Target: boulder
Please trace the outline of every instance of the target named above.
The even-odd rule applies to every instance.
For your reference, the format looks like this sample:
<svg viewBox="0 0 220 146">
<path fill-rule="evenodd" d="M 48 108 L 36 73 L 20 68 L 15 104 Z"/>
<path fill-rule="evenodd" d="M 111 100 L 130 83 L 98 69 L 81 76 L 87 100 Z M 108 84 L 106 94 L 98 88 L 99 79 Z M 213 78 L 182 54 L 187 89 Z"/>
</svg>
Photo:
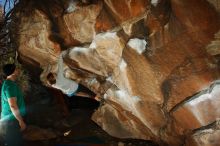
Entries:
<svg viewBox="0 0 220 146">
<path fill-rule="evenodd" d="M 216 121 L 220 112 L 216 109 L 219 105 L 219 88 L 216 84 L 220 78 L 219 53 L 219 33 L 220 23 L 218 2 L 213 0 L 186 0 L 182 1 L 176 0 L 153 0 L 149 1 L 143 0 L 119 0 L 93 0 L 88 3 L 83 1 L 76 4 L 71 1 L 62 2 L 46 0 L 42 2 L 30 1 L 25 12 L 18 8 L 15 13 L 16 18 L 19 22 L 17 32 L 13 35 L 17 42 L 19 56 L 23 62 L 42 68 L 41 79 L 42 83 L 48 86 L 47 74 L 51 73 L 56 76 L 58 72 L 58 57 L 62 53 L 63 65 L 62 63 L 64 77 L 82 84 L 100 96 L 102 104 L 92 117 L 95 122 L 111 135 L 122 138 L 131 138 L 153 140 L 162 145 L 179 146 L 191 140 L 184 138 L 188 136 L 195 141 L 201 141 L 203 133 L 198 133 L 199 128 L 204 127 Z M 215 128 L 207 137 L 208 141 L 212 141 L 211 136 L 218 138 L 219 132 Z M 195 145 L 205 145 L 204 142 L 196 142 Z"/>
</svg>

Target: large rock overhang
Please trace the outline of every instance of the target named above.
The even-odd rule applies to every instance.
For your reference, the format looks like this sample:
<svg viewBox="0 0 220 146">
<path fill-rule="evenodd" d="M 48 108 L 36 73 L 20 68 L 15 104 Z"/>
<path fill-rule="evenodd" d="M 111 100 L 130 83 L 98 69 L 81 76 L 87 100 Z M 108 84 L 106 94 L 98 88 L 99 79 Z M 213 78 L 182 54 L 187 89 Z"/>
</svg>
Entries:
<svg viewBox="0 0 220 146">
<path fill-rule="evenodd" d="M 218 34 L 220 26 L 219 20 L 218 5 L 211 0 L 212 4 L 204 0 L 187 0 L 183 1 L 173 0 L 150 1 L 142 0 L 137 1 L 133 0 L 129 1 L 125 0 L 115 1 L 117 0 L 99 0 L 93 1 L 89 4 L 80 2 L 76 5 L 70 2 L 61 3 L 57 0 L 45 0 L 43 1 L 36 1 L 22 2 L 15 13 L 16 19 L 19 23 L 14 37 L 17 41 L 18 51 L 22 61 L 34 65 L 38 64 L 43 70 L 41 77 L 41 82 L 47 85 L 46 76 L 50 73 L 57 74 L 57 65 L 59 56 L 63 51 L 64 69 L 64 76 L 69 79 L 74 80 L 84 85 L 101 97 L 104 103 L 94 114 L 92 118 L 99 125 L 110 134 L 122 138 L 132 138 L 154 140 L 160 143 L 168 143 L 171 145 L 179 145 L 185 141 L 194 141 L 198 142 L 200 138 L 197 134 L 197 129 L 209 125 L 217 120 L 219 113 L 216 109 L 220 103 L 216 102 L 220 97 L 219 93 L 216 90 L 219 77 L 219 39 Z M 209 105 L 208 115 L 197 101 L 202 98 L 202 105 Z M 211 89 L 214 85 L 212 97 L 203 91 Z M 193 124 L 188 123 L 188 119 L 193 119 Z M 20 11 L 24 5 L 27 9 Z M 186 134 L 189 138 L 184 139 Z"/>
</svg>

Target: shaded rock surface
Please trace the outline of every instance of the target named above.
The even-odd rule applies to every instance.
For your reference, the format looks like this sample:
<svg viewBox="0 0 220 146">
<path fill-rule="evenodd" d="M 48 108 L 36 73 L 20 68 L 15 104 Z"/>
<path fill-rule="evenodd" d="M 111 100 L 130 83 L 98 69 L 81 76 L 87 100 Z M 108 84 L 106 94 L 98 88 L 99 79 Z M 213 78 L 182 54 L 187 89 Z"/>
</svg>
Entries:
<svg viewBox="0 0 220 146">
<path fill-rule="evenodd" d="M 30 1 L 22 0 L 14 14 L 19 23 L 14 37 L 17 41 L 19 55 L 23 63 L 42 68 L 41 81 L 48 86 L 47 77 L 49 73 L 56 75 L 58 67 L 58 57 L 63 51 L 64 69 L 63 76 L 81 83 L 101 97 L 102 104 L 93 115 L 92 119 L 108 133 L 121 138 L 131 138 L 153 140 L 162 145 L 168 144 L 173 146 L 186 144 L 186 136 L 191 136 L 198 141 L 202 133 L 195 131 L 216 121 L 219 116 L 219 111 L 215 109 L 219 106 L 218 101 L 220 97 L 216 83 L 220 76 L 219 53 L 219 30 L 220 26 L 219 11 L 219 2 L 212 0 L 186 0 L 182 1 L 174 0 L 162 0 L 158 1 L 150 0 L 129 1 L 125 0 L 93 0 L 88 3 L 80 1 L 76 9 L 68 10 L 74 6 L 67 2 L 61 2 L 56 0 Z M 212 95 L 202 93 L 207 90 L 213 86 Z M 214 140 L 218 140 L 218 131 L 213 130 Z M 211 107 L 205 111 L 202 107 Z M 193 124 L 188 120 L 193 118 Z M 196 145 L 203 145 L 197 141 Z M 23 7 L 28 8 L 23 11 Z"/>
<path fill-rule="evenodd" d="M 27 129 L 26 129 L 24 134 L 23 135 L 24 139 L 27 140 L 31 141 L 44 140 L 52 139 L 57 138 L 57 135 L 50 129 L 43 129 L 36 126 L 28 125 Z"/>
</svg>

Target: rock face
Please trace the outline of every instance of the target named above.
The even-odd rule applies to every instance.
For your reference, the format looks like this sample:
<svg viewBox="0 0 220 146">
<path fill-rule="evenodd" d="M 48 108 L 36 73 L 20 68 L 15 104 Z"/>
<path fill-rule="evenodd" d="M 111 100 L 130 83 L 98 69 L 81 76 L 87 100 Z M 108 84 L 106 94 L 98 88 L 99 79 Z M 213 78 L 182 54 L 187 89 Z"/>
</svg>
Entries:
<svg viewBox="0 0 220 146">
<path fill-rule="evenodd" d="M 157 141 L 159 144 L 176 146 L 183 145 L 218 145 L 219 133 L 218 124 L 220 91 L 219 87 L 220 55 L 219 31 L 220 27 L 219 10 L 219 4 L 217 0 L 186 0 L 182 1 L 176 0 L 137 0 L 119 0 L 108 0 L 78 1 L 77 3 L 61 2 L 57 0 L 30 1 L 22 0 L 14 15 L 18 21 L 17 31 L 13 36 L 17 41 L 18 51 L 22 61 L 36 67 L 42 68 L 41 81 L 48 86 L 47 77 L 49 73 L 56 75 L 57 71 L 58 56 L 62 53 L 64 70 L 63 74 L 67 78 L 81 83 L 100 96 L 103 103 L 93 115 L 92 119 L 111 135 L 122 138 L 133 138 Z M 28 9 L 22 11 L 24 6 Z M 202 138 L 206 136 L 206 141 Z"/>
</svg>

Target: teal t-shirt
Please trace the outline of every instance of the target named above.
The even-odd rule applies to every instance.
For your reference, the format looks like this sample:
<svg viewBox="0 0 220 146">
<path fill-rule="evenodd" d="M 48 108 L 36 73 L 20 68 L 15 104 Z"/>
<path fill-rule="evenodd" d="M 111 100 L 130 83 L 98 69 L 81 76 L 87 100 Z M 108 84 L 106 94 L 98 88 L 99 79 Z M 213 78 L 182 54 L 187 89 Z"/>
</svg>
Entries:
<svg viewBox="0 0 220 146">
<path fill-rule="evenodd" d="M 17 99 L 17 103 L 21 116 L 24 116 L 26 111 L 25 106 L 24 97 L 22 91 L 19 86 L 18 86 L 16 82 L 9 80 L 5 80 L 2 85 L 1 94 L 1 120 L 14 120 L 16 119 L 13 114 L 10 108 L 8 101 L 8 99 L 12 97 L 16 97 Z"/>
</svg>

